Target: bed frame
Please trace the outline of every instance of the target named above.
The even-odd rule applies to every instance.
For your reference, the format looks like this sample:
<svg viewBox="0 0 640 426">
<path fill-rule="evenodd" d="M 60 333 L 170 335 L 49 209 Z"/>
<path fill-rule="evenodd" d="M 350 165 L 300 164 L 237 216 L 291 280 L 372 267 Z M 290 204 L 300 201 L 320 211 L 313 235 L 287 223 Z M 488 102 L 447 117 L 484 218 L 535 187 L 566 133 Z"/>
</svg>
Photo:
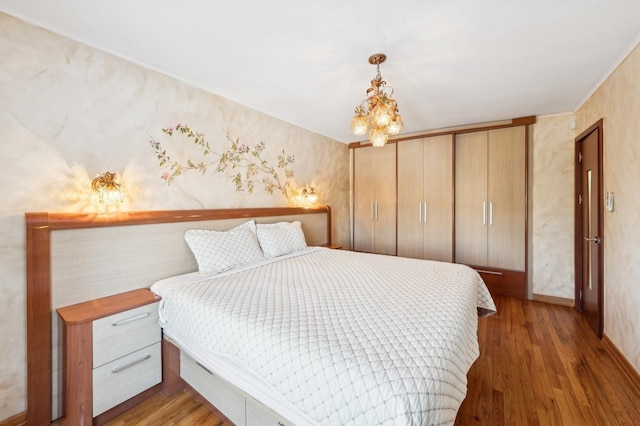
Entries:
<svg viewBox="0 0 640 426">
<path fill-rule="evenodd" d="M 331 209 L 327 206 L 307 209 L 293 207 L 131 212 L 108 215 L 55 213 L 26 213 L 27 297 L 27 425 L 46 425 L 63 415 L 64 400 L 63 396 L 64 376 L 61 351 L 61 325 L 56 312 L 57 308 L 140 288 L 147 288 L 156 281 L 165 277 L 197 270 L 197 265 L 183 238 L 185 230 L 193 228 L 227 230 L 249 219 L 255 219 L 257 223 L 301 220 L 308 245 L 331 245 Z M 166 378 L 163 386 L 166 392 L 176 391 L 182 384 L 175 371 L 179 354 L 176 347 L 163 341 L 163 374 Z M 127 402 L 107 412 L 111 418 L 128 408 Z"/>
</svg>

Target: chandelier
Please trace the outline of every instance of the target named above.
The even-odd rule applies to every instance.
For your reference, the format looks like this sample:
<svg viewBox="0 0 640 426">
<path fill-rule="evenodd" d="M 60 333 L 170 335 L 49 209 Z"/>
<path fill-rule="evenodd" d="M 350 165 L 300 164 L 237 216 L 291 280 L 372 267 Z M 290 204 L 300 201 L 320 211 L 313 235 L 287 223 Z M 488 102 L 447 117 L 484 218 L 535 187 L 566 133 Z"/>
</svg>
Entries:
<svg viewBox="0 0 640 426">
<path fill-rule="evenodd" d="M 369 140 L 374 147 L 381 147 L 385 145 L 388 140 L 388 135 L 398 134 L 401 130 L 403 125 L 402 117 L 399 113 L 397 103 L 392 96 L 394 91 L 390 86 L 386 86 L 386 82 L 382 80 L 380 72 L 380 64 L 386 61 L 386 55 L 381 53 L 369 56 L 369 63 L 377 66 L 377 75 L 371 82 L 371 86 L 366 91 L 367 97 L 355 110 L 356 115 L 353 117 L 351 125 L 352 132 L 357 135 L 365 135 L 369 130 Z"/>
</svg>

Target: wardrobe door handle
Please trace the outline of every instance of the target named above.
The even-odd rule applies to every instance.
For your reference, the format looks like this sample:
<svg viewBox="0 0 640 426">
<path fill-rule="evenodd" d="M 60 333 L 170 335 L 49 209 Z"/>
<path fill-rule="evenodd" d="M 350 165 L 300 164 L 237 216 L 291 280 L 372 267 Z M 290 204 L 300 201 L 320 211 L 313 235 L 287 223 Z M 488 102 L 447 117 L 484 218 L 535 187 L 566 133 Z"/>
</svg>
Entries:
<svg viewBox="0 0 640 426">
<path fill-rule="evenodd" d="M 378 203 L 376 200 L 375 205 L 375 220 L 378 221 Z"/>
<path fill-rule="evenodd" d="M 374 203 L 372 200 L 371 205 L 371 213 L 370 218 L 371 216 L 371 221 L 374 221 L 375 219 L 374 207 Z"/>
<path fill-rule="evenodd" d="M 483 202 L 483 226 L 486 226 L 486 202 Z"/>
<path fill-rule="evenodd" d="M 427 224 L 427 203 L 428 202 L 424 201 L 424 216 L 423 223 Z"/>
<path fill-rule="evenodd" d="M 489 225 L 492 226 L 493 226 L 493 204 L 491 201 L 489 204 Z"/>
</svg>

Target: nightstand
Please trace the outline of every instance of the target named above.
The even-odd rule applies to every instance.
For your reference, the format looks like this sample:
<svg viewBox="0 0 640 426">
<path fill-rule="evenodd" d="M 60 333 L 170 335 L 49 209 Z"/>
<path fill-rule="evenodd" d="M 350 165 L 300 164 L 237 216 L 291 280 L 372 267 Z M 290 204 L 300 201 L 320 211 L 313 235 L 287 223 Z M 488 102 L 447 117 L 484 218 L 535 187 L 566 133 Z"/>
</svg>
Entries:
<svg viewBox="0 0 640 426">
<path fill-rule="evenodd" d="M 161 348 L 161 331 L 158 321 L 158 304 L 161 298 L 147 289 L 140 289 L 57 309 L 58 314 L 64 323 L 64 349 L 66 413 L 67 424 L 90 425 L 93 418 L 128 400 L 162 381 Z"/>
</svg>

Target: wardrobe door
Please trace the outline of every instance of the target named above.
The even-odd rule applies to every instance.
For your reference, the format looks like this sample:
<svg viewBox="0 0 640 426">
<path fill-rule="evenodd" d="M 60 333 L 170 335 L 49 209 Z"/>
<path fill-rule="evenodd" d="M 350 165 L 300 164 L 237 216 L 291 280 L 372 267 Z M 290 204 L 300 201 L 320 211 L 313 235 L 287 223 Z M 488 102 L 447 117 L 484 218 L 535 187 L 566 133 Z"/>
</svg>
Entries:
<svg viewBox="0 0 640 426">
<path fill-rule="evenodd" d="M 366 148 L 361 148 L 353 150 L 354 160 L 354 188 L 353 239 L 354 251 L 374 252 L 374 200 L 375 196 L 374 187 L 374 169 L 375 153 L 372 149 Z"/>
<path fill-rule="evenodd" d="M 423 145 L 424 160 L 423 173 L 423 198 L 424 202 L 423 215 L 423 258 L 426 259 L 451 262 L 453 255 L 453 135 L 443 135 L 439 136 L 426 138 Z"/>
<path fill-rule="evenodd" d="M 424 255 L 424 228 L 423 224 L 424 192 L 424 172 L 425 162 L 424 151 L 425 139 L 416 139 L 404 141 L 398 144 L 398 197 L 397 252 L 399 256 L 423 259 Z"/>
<path fill-rule="evenodd" d="M 396 255 L 396 220 L 397 216 L 396 193 L 396 184 L 397 180 L 396 171 L 396 144 L 388 144 L 380 148 L 367 148 L 374 151 L 375 156 L 374 185 L 375 198 L 374 211 L 375 216 L 374 225 L 374 252 L 382 254 Z"/>
<path fill-rule="evenodd" d="M 396 148 L 395 144 L 389 144 L 379 148 L 370 147 L 354 149 L 354 250 L 375 253 L 396 255 Z"/>
<path fill-rule="evenodd" d="M 521 126 L 488 131 L 488 200 L 489 204 L 488 217 L 488 244 L 487 261 L 488 265 L 498 268 L 521 271 L 525 271 L 525 251 L 526 187 L 525 126 Z"/>
<path fill-rule="evenodd" d="M 455 172 L 455 262 L 480 266 L 487 266 L 487 148 L 488 132 L 483 131 L 456 135 L 455 144 L 455 159 L 456 163 Z"/>
</svg>

